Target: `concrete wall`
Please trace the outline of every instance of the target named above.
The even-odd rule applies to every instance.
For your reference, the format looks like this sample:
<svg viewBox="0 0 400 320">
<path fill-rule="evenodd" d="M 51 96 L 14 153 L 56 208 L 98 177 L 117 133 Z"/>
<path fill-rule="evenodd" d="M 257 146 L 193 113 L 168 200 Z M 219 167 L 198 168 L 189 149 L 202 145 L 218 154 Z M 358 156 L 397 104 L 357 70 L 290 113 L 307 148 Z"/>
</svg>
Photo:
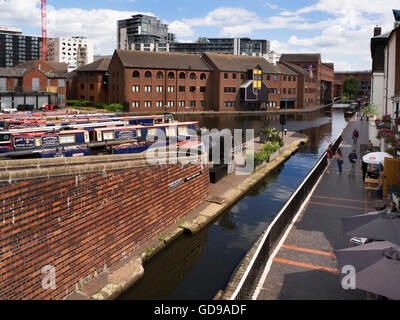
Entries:
<svg viewBox="0 0 400 320">
<path fill-rule="evenodd" d="M 209 191 L 209 181 L 208 168 L 198 164 L 150 166 L 146 161 L 138 159 L 138 155 L 122 155 L 120 156 L 100 156 L 77 159 L 49 159 L 32 160 L 29 165 L 37 168 L 26 169 L 27 160 L 7 161 L 0 162 L 0 203 L 1 209 L 0 234 L 0 299 L 62 299 L 76 289 L 79 280 L 92 278 L 130 254 L 144 241 L 153 238 L 206 199 Z M 46 274 L 41 271 L 44 266 L 55 267 L 56 285 L 55 289 L 44 289 L 42 283 Z M 197 173 L 201 175 L 175 186 L 170 184 Z"/>
</svg>

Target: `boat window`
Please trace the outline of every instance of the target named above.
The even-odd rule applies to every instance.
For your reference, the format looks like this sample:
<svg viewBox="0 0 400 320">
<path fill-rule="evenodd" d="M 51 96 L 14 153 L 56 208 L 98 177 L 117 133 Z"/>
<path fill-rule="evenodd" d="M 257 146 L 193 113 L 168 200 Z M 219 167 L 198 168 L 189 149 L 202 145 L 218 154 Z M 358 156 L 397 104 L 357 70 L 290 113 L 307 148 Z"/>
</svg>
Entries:
<svg viewBox="0 0 400 320">
<path fill-rule="evenodd" d="M 103 132 L 103 136 L 104 140 L 113 140 L 114 138 L 114 132 Z"/>
<path fill-rule="evenodd" d="M 166 136 L 169 137 L 173 137 L 177 135 L 176 131 L 176 127 L 174 126 L 170 127 L 167 127 L 166 130 Z"/>
<path fill-rule="evenodd" d="M 75 135 L 60 135 L 60 144 L 68 144 L 75 143 Z"/>
<path fill-rule="evenodd" d="M 141 133 L 141 129 L 137 129 L 137 137 L 141 137 L 142 136 Z"/>
<path fill-rule="evenodd" d="M 41 145 L 41 141 L 40 136 L 39 138 L 35 138 L 35 146 L 40 147 Z"/>
<path fill-rule="evenodd" d="M 187 136 L 189 135 L 188 131 L 188 127 L 186 126 L 179 126 L 178 129 L 178 135 L 183 136 Z"/>
</svg>

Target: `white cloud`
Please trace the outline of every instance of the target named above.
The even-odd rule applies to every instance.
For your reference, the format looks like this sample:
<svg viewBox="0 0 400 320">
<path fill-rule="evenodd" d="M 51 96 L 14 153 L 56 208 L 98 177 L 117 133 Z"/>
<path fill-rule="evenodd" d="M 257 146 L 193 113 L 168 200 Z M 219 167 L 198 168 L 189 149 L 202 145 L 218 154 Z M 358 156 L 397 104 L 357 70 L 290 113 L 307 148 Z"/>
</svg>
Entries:
<svg viewBox="0 0 400 320">
<path fill-rule="evenodd" d="M 177 21 L 177 20 L 170 23 L 166 22 L 169 26 L 169 32 L 173 33 L 177 35 L 177 37 L 193 37 L 195 33 L 194 32 L 192 28 L 186 23 L 181 21 Z"/>
</svg>

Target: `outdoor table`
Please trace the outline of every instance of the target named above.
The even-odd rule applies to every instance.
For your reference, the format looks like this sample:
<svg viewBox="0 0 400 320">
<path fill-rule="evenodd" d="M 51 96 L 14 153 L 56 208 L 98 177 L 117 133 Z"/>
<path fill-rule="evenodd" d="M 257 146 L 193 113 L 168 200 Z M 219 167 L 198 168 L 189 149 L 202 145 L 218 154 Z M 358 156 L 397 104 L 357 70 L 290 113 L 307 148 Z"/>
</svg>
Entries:
<svg viewBox="0 0 400 320">
<path fill-rule="evenodd" d="M 381 180 L 377 179 L 365 178 L 365 187 L 363 187 L 367 190 L 375 190 L 377 186 L 377 185 L 379 185 L 380 181 Z M 376 185 L 376 186 L 372 186 L 375 185 Z"/>
</svg>

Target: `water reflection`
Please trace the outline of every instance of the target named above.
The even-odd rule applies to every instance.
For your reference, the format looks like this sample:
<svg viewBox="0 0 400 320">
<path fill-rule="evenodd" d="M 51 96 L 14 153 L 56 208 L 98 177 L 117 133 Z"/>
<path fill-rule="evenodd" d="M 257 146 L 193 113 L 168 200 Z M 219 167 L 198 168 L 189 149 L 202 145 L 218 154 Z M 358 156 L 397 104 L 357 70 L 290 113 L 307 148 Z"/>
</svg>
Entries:
<svg viewBox="0 0 400 320">
<path fill-rule="evenodd" d="M 298 114 L 288 117 L 288 130 L 296 130 L 309 136 L 309 143 L 303 147 L 299 151 L 262 181 L 229 210 L 224 213 L 211 225 L 192 236 L 186 236 L 174 243 L 145 265 L 145 275 L 141 280 L 123 295 L 120 299 L 212 299 L 219 290 L 225 288 L 234 270 L 241 260 L 304 178 L 331 141 L 337 137 L 346 125 L 346 121 L 342 110 L 333 109 L 332 113 L 324 111 L 315 113 L 302 115 Z M 253 128 L 258 130 L 268 125 L 279 124 L 279 116 L 273 115 L 266 116 L 211 116 L 184 117 L 180 116 L 180 120 L 198 120 L 202 126 L 221 129 L 228 128 Z"/>
</svg>

